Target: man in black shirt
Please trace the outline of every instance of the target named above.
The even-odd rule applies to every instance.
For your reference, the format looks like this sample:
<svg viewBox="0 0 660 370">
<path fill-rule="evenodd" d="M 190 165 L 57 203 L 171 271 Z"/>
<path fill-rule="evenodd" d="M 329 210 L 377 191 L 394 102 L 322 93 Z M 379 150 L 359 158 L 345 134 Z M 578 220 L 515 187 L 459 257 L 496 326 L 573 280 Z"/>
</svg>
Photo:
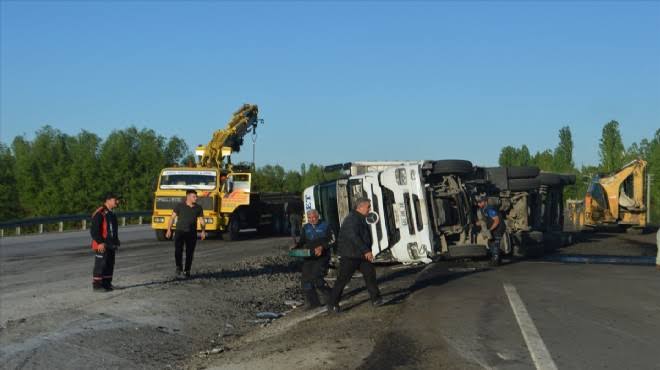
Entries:
<svg viewBox="0 0 660 370">
<path fill-rule="evenodd" d="M 197 240 L 197 220 L 200 219 L 201 233 L 201 239 L 204 240 L 206 236 L 205 229 L 205 224 L 203 216 L 203 210 L 201 206 L 196 204 L 197 192 L 191 189 L 186 191 L 186 200 L 176 205 L 172 213 L 166 234 L 166 238 L 170 238 L 172 234 L 172 226 L 176 218 L 177 221 L 174 235 L 175 251 L 176 273 L 180 278 L 183 275 L 190 278 L 190 272 L 195 248 Z M 182 256 L 184 243 L 186 247 L 186 253 L 185 270 L 182 271 Z"/>
<path fill-rule="evenodd" d="M 362 274 L 373 305 L 376 307 L 384 305 L 378 288 L 375 268 L 372 263 L 374 258 L 371 249 L 372 240 L 369 226 L 366 221 L 366 217 L 369 213 L 371 208 L 370 200 L 366 198 L 360 198 L 356 200 L 355 207 L 343 221 L 339 232 L 338 247 L 338 253 L 340 260 L 339 272 L 328 303 L 328 308 L 329 312 L 338 312 L 341 298 L 343 290 L 356 270 L 360 270 Z"/>
</svg>

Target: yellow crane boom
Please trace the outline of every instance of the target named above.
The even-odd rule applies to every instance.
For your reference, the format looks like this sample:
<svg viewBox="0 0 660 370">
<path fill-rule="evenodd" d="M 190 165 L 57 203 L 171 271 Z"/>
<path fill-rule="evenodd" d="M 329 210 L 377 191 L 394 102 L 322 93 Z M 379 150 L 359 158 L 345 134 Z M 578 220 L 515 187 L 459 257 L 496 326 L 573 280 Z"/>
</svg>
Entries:
<svg viewBox="0 0 660 370">
<path fill-rule="evenodd" d="M 217 130 L 213 133 L 213 137 L 206 146 L 198 146 L 196 152 L 199 158 L 198 163 L 198 167 L 215 168 L 231 171 L 231 163 L 229 157 L 234 152 L 238 152 L 243 143 L 243 137 L 250 132 L 254 133 L 256 129 L 257 124 L 261 122 L 258 118 L 258 106 L 251 104 L 245 104 L 235 112 L 225 128 Z M 224 163 L 224 158 L 228 158 L 228 163 Z"/>
</svg>

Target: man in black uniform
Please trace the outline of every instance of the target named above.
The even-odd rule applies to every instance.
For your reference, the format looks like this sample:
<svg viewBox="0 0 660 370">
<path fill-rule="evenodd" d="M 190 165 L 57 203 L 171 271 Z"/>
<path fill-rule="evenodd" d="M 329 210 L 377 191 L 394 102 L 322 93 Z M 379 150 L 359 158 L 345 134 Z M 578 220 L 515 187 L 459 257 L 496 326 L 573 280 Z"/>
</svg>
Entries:
<svg viewBox="0 0 660 370">
<path fill-rule="evenodd" d="M 110 291 L 114 289 L 112 283 L 115 260 L 115 253 L 117 248 L 120 244 L 118 237 L 118 226 L 117 219 L 112 210 L 118 206 L 118 196 L 112 193 L 107 193 L 104 198 L 104 204 L 95 211 L 92 216 L 90 231 L 92 239 L 92 248 L 95 253 L 95 262 L 93 272 L 93 291 Z"/>
<path fill-rule="evenodd" d="M 203 210 L 201 206 L 196 204 L 197 192 L 191 189 L 186 191 L 186 197 L 185 201 L 176 205 L 172 213 L 166 234 L 166 238 L 170 238 L 172 234 L 172 226 L 176 218 L 176 227 L 174 235 L 175 251 L 176 275 L 179 277 L 190 277 L 190 272 L 195 248 L 197 240 L 197 220 L 200 219 L 201 233 L 201 239 L 204 240 L 206 236 L 205 229 L 205 224 L 203 216 Z M 186 247 L 186 253 L 185 270 L 182 271 L 182 256 L 184 243 Z"/>
<path fill-rule="evenodd" d="M 330 249 L 335 242 L 335 238 L 334 233 L 327 223 L 320 221 L 318 210 L 312 209 L 307 212 L 307 218 L 309 222 L 303 226 L 300 239 L 294 248 L 302 248 L 309 249 L 311 256 L 306 258 L 303 263 L 301 283 L 305 298 L 307 309 L 311 309 L 321 306 L 317 292 L 317 288 L 323 294 L 326 305 L 329 299 L 331 290 L 324 279 L 324 273 L 329 262 L 330 256 Z"/>
<path fill-rule="evenodd" d="M 492 237 L 488 242 L 491 255 L 491 265 L 495 266 L 499 265 L 501 261 L 500 248 L 501 240 L 506 230 L 506 226 L 501 217 L 499 211 L 487 204 L 487 197 L 483 195 L 477 197 L 477 203 L 483 215 L 486 219 L 486 226 Z"/>
<path fill-rule="evenodd" d="M 340 258 L 340 265 L 337 279 L 332 291 L 328 307 L 328 312 L 339 312 L 339 304 L 342 294 L 344 288 L 349 281 L 356 270 L 360 270 L 362 274 L 373 305 L 378 306 L 384 305 L 377 285 L 376 272 L 372 263 L 374 258 L 371 249 L 372 240 L 370 230 L 366 218 L 371 208 L 370 200 L 366 198 L 360 198 L 356 200 L 355 207 L 343 221 L 340 228 L 338 243 L 338 254 Z"/>
</svg>

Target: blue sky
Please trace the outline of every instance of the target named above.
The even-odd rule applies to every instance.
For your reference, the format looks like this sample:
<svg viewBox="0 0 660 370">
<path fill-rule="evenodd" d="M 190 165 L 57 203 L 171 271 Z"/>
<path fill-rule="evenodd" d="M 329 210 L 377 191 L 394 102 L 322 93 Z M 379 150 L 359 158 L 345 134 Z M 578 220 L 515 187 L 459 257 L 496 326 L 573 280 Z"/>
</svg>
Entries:
<svg viewBox="0 0 660 370">
<path fill-rule="evenodd" d="M 652 135 L 660 125 L 660 3 L 650 2 L 464 2 L 350 2 L 101 2 L 1 2 L 0 137 L 5 144 L 21 133 L 30 137 L 45 123 L 72 135 L 84 128 L 105 137 L 111 130 L 131 126 L 152 128 L 164 136 L 179 135 L 192 147 L 208 141 L 213 131 L 224 126 L 233 111 L 243 102 L 258 103 L 265 125 L 258 130 L 257 165 L 280 163 L 287 168 L 297 168 L 302 162 L 328 164 L 352 160 L 465 158 L 482 165 L 495 165 L 501 146 L 526 144 L 533 151 L 555 147 L 559 128 L 569 124 L 573 133 L 576 165 L 598 163 L 598 141 L 603 124 L 614 118 L 620 122 L 625 145 Z M 251 159 L 249 146 L 236 159 Z"/>
</svg>

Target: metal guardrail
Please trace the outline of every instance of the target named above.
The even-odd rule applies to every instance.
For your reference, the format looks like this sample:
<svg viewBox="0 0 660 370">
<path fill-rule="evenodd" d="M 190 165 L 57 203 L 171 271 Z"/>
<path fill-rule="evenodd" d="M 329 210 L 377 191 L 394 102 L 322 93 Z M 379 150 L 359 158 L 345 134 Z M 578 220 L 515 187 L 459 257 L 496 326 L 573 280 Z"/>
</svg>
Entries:
<svg viewBox="0 0 660 370">
<path fill-rule="evenodd" d="M 64 232 L 64 222 L 82 222 L 81 230 L 87 230 L 87 221 L 91 221 L 91 214 L 78 214 L 76 215 L 65 215 L 33 218 L 18 220 L 12 220 L 0 222 L 0 237 L 4 237 L 6 229 L 15 229 L 15 235 L 21 235 L 21 227 L 38 225 L 37 233 L 42 234 L 44 231 L 44 225 L 57 224 L 59 225 L 58 232 Z M 151 216 L 152 211 L 127 211 L 125 212 L 115 212 L 121 226 L 125 226 L 127 218 L 138 218 L 138 224 L 142 224 L 144 216 Z"/>
</svg>

